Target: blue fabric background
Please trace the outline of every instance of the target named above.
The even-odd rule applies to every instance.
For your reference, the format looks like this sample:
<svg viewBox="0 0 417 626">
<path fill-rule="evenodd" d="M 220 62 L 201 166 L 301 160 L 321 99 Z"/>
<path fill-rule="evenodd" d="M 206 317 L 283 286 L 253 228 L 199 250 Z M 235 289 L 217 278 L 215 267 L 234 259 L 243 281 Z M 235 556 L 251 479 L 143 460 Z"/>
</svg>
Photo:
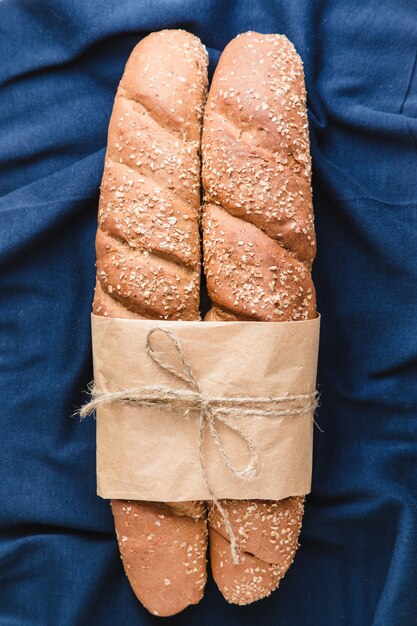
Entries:
<svg viewBox="0 0 417 626">
<path fill-rule="evenodd" d="M 0 447 L 0 626 L 131 626 L 160 623 L 140 606 L 130 589 L 119 558 L 109 505 L 95 496 L 95 420 L 80 423 L 70 416 L 83 399 L 81 391 L 91 378 L 89 319 L 94 279 L 96 213 L 108 122 L 116 88 L 131 48 L 148 31 L 178 26 L 196 33 L 209 48 L 212 71 L 223 48 L 234 35 L 247 29 L 287 34 L 304 60 L 308 93 L 318 250 L 314 271 L 322 322 L 319 380 L 322 397 L 318 420 L 325 433 L 316 432 L 313 494 L 308 497 L 299 553 L 279 590 L 263 602 L 244 608 L 228 606 L 210 581 L 202 604 L 164 622 L 171 625 L 410 626 L 417 623 L 417 190 L 416 159 L 417 133 L 416 9 L 414 0 L 362 1 L 240 0 L 1 0 L 0 5 L 0 256 L 1 278 L 0 341 L 0 408 L 2 433 Z"/>
</svg>

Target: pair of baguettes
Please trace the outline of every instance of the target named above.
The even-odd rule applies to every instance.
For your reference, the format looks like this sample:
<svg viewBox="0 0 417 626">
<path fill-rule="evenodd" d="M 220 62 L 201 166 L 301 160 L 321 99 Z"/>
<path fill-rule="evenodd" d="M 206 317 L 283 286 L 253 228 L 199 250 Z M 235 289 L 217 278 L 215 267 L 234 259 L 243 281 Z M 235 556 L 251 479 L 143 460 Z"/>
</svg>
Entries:
<svg viewBox="0 0 417 626">
<path fill-rule="evenodd" d="M 184 31 L 168 30 L 148 35 L 132 52 L 118 90 L 111 119 L 100 201 L 97 240 L 97 281 L 93 313 L 110 317 L 199 320 L 201 181 L 203 190 L 202 231 L 205 276 L 212 307 L 205 320 L 246 320 L 277 321 L 310 319 L 317 316 L 311 268 L 316 251 L 311 196 L 311 168 L 302 63 L 292 44 L 283 36 L 246 33 L 233 40 L 222 54 L 207 98 L 207 54 L 199 39 Z M 112 500 L 112 507 L 121 556 L 132 588 L 143 605 L 155 615 L 172 615 L 201 599 L 206 581 L 206 553 L 209 534 L 211 569 L 216 582 L 227 601 L 244 605 L 268 595 L 278 584 L 295 556 L 303 512 L 303 497 L 294 497 L 279 501 L 224 501 L 241 551 L 239 565 L 233 564 L 228 537 L 217 509 L 203 502 L 163 503 Z"/>
</svg>

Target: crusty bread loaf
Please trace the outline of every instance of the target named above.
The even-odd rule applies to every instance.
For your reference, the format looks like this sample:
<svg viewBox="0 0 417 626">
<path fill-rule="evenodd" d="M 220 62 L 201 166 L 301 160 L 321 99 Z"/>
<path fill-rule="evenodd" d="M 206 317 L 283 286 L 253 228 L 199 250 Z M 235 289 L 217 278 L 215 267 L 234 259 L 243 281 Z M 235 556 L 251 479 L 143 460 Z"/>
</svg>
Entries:
<svg viewBox="0 0 417 626">
<path fill-rule="evenodd" d="M 118 90 L 110 123 L 98 218 L 99 226 L 96 239 L 97 279 L 93 310 L 95 314 L 109 317 L 199 320 L 200 247 L 199 232 L 200 198 L 200 141 L 203 110 L 207 87 L 207 53 L 197 38 L 183 31 L 168 30 L 152 34 L 142 40 L 131 54 Z M 112 505 L 119 546 L 126 573 L 136 595 L 148 610 L 156 615 L 172 615 L 201 599 L 206 579 L 206 550 L 207 542 L 206 511 L 204 503 L 161 504 L 148 502 L 116 501 Z"/>
<path fill-rule="evenodd" d="M 206 319 L 278 321 L 301 320 L 316 317 L 315 293 L 310 271 L 316 253 L 311 191 L 311 168 L 302 63 L 293 46 L 284 36 L 247 33 L 237 37 L 224 50 L 215 73 L 205 109 L 202 144 L 204 205 L 203 214 L 203 237 L 204 265 L 209 295 L 213 306 Z M 296 552 L 303 511 L 303 497 L 294 497 L 279 501 L 224 501 L 242 553 L 240 565 L 234 565 L 225 528 L 217 509 L 211 508 L 209 515 L 210 554 L 213 576 L 225 598 L 232 603 L 247 604 L 268 595 L 278 584 L 290 565 Z"/>
</svg>

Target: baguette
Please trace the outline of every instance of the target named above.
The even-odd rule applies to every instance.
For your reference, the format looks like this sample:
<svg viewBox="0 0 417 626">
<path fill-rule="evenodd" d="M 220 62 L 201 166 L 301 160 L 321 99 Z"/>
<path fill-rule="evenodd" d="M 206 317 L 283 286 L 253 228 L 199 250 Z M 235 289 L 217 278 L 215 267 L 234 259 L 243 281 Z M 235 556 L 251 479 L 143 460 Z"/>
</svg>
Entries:
<svg viewBox="0 0 417 626">
<path fill-rule="evenodd" d="M 302 320 L 317 317 L 315 292 L 310 273 L 316 250 L 311 193 L 311 172 L 305 90 L 302 63 L 292 44 L 283 36 L 246 33 L 234 39 L 224 50 L 214 75 L 205 110 L 202 143 L 204 204 L 203 209 L 203 238 L 204 268 L 212 307 L 205 320 L 244 320 L 273 321 Z M 267 596 L 276 588 L 293 560 L 297 547 L 303 512 L 303 497 L 290 497 L 278 502 L 230 500 L 222 502 L 228 513 L 241 553 L 240 563 L 235 566 L 231 557 L 229 540 L 221 517 L 215 506 L 209 509 L 209 534 L 211 567 L 214 578 L 223 595 L 229 602 L 243 605 Z"/>
<path fill-rule="evenodd" d="M 106 157 L 101 189 L 96 242 L 97 278 L 93 309 L 96 315 L 124 318 L 199 320 L 200 250 L 199 227 L 200 205 L 200 141 L 203 110 L 207 87 L 207 54 L 199 39 L 184 31 L 166 30 L 146 36 L 133 50 L 118 89 L 109 127 Z M 201 502 L 162 503 L 113 500 L 111 504 L 120 551 L 126 573 L 136 596 L 152 614 L 164 616 L 172 615 L 201 600 L 206 580 L 207 524 L 205 503 Z"/>
</svg>

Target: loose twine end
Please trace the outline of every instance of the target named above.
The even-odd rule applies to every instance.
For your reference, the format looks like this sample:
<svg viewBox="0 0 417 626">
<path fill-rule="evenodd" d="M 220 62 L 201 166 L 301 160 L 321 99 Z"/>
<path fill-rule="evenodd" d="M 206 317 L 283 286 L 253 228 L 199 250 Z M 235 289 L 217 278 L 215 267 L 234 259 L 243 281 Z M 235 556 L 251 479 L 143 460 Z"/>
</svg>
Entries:
<svg viewBox="0 0 417 626">
<path fill-rule="evenodd" d="M 258 452 L 254 443 L 231 419 L 244 416 L 253 417 L 284 417 L 312 412 L 314 424 L 321 430 L 314 419 L 314 412 L 318 403 L 318 395 L 316 391 L 300 395 L 273 397 L 206 397 L 194 373 L 176 336 L 168 330 L 156 327 L 149 331 L 146 338 L 146 353 L 155 364 L 186 384 L 188 389 L 173 389 L 162 386 L 147 386 L 108 392 L 99 391 L 91 382 L 89 386 L 91 400 L 79 410 L 81 420 L 94 412 L 100 405 L 116 403 L 146 407 L 167 407 L 182 411 L 187 418 L 193 410 L 199 413 L 199 429 L 198 442 L 200 466 L 203 480 L 214 506 L 218 509 L 229 539 L 232 558 L 235 565 L 240 563 L 240 551 L 228 512 L 218 499 L 210 484 L 205 461 L 204 444 L 205 432 L 207 428 L 225 465 L 236 478 L 249 481 L 255 477 L 259 466 Z M 222 424 L 234 433 L 247 448 L 249 455 L 249 461 L 244 469 L 237 469 L 224 449 L 218 430 L 218 424 Z M 164 361 L 157 354 L 152 346 L 152 338 L 156 332 L 162 333 L 168 338 L 181 362 L 184 372 Z M 288 406 L 279 409 L 283 404 Z"/>
</svg>

